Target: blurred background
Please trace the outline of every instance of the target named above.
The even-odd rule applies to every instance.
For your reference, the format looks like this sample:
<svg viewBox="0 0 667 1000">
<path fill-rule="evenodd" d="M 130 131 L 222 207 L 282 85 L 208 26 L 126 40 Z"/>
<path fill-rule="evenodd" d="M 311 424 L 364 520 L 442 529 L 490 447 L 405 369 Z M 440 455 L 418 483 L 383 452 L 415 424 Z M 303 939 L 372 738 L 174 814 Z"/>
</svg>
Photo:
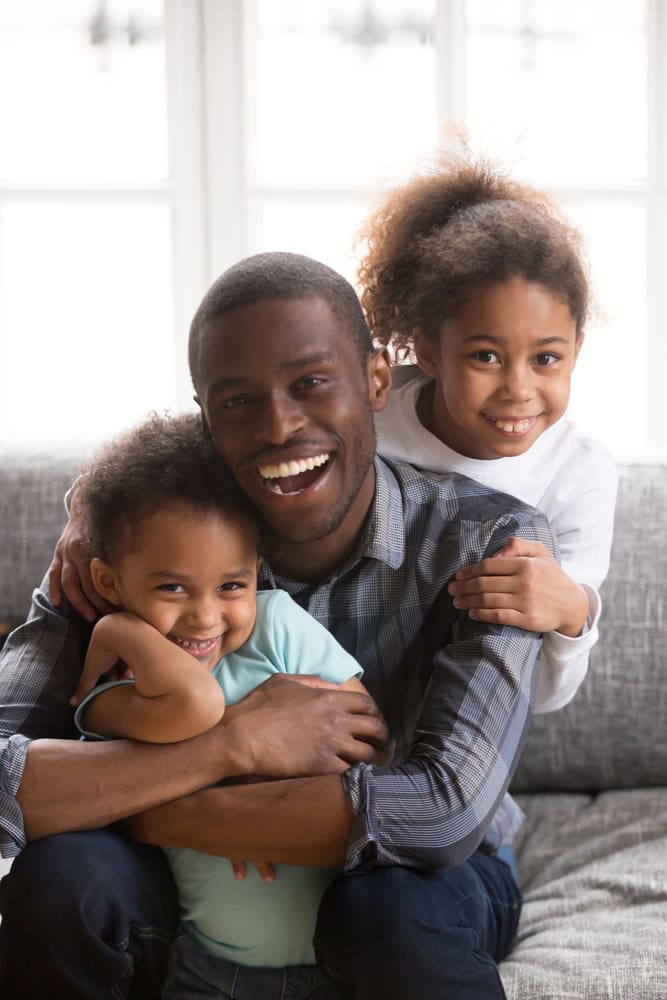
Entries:
<svg viewBox="0 0 667 1000">
<path fill-rule="evenodd" d="M 667 0 L 291 0 L 0 0 L 0 438 L 4 445 L 68 446 L 105 437 L 155 408 L 192 406 L 185 347 L 190 318 L 209 282 L 237 258 L 266 249 L 294 250 L 315 256 L 355 279 L 354 236 L 382 188 L 410 174 L 438 147 L 448 121 L 466 127 L 473 147 L 496 158 L 508 171 L 552 191 L 586 236 L 598 309 L 576 371 L 571 412 L 623 460 L 667 455 Z"/>
</svg>

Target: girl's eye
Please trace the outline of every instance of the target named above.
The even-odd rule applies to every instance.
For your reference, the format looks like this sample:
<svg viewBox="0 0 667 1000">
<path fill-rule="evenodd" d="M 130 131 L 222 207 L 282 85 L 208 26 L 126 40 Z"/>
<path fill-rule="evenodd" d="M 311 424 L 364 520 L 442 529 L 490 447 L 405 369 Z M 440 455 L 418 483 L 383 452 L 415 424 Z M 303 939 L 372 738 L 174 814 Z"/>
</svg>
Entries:
<svg viewBox="0 0 667 1000">
<path fill-rule="evenodd" d="M 535 363 L 539 366 L 546 367 L 552 365 L 561 359 L 558 355 L 551 353 L 543 353 L 536 356 Z"/>
<path fill-rule="evenodd" d="M 158 586 L 158 590 L 169 593 L 178 593 L 183 592 L 183 585 L 176 583 L 165 583 Z"/>
<path fill-rule="evenodd" d="M 499 357 L 494 351 L 488 350 L 482 350 L 475 352 L 472 356 L 474 359 L 484 364 L 494 364 L 499 362 Z"/>
<path fill-rule="evenodd" d="M 245 585 L 243 583 L 236 581 L 229 581 L 222 584 L 219 588 L 219 590 L 225 592 L 232 592 L 238 590 L 244 589 Z"/>
</svg>

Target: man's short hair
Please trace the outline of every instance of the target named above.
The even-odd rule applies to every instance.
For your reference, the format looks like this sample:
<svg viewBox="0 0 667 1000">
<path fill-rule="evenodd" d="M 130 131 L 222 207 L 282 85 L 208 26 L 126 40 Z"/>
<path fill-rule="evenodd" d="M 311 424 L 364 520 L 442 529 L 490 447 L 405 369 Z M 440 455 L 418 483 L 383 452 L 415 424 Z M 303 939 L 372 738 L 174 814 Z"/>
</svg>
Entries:
<svg viewBox="0 0 667 1000">
<path fill-rule="evenodd" d="M 204 297 L 191 323 L 188 352 L 191 377 L 196 390 L 199 380 L 200 333 L 204 324 L 235 309 L 264 300 L 293 300 L 310 297 L 322 299 L 327 303 L 345 331 L 356 343 L 362 363 L 366 362 L 373 348 L 372 341 L 359 299 L 352 285 L 340 274 L 325 264 L 303 255 L 285 252 L 267 252 L 245 258 L 225 271 L 213 284 Z"/>
</svg>

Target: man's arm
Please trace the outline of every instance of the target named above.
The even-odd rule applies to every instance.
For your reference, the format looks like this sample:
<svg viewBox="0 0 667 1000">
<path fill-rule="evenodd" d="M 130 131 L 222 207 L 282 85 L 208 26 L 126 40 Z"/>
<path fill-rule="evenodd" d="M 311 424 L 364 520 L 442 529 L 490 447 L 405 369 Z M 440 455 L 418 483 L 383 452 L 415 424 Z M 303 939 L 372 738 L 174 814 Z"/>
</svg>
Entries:
<svg viewBox="0 0 667 1000">
<path fill-rule="evenodd" d="M 0 662 L 0 846 L 5 855 L 15 854 L 28 841 L 58 832 L 95 827 L 181 796 L 226 777 L 252 773 L 282 778 L 288 775 L 340 773 L 354 760 L 375 760 L 374 743 L 381 744 L 387 739 L 386 727 L 371 698 L 363 694 L 310 688 L 281 677 L 274 677 L 237 706 L 230 708 L 220 724 L 198 738 L 175 745 L 151 746 L 125 741 L 96 744 L 78 741 L 68 700 L 79 676 L 90 629 L 75 614 L 53 609 L 44 590 L 37 590 L 34 597 L 30 620 L 9 639 Z"/>
<path fill-rule="evenodd" d="M 435 649 L 411 748 L 405 759 L 387 768 L 360 763 L 340 776 L 260 786 L 211 790 L 132 821 L 134 836 L 155 843 L 172 843 L 212 853 L 278 862 L 323 865 L 339 863 L 344 854 L 348 871 L 381 865 L 406 865 L 426 869 L 457 865 L 478 847 L 510 783 L 530 721 L 541 639 L 537 634 L 512 627 L 473 622 L 464 612 L 455 614 L 444 580 L 438 599 L 428 610 L 430 628 L 445 639 Z M 515 533 L 554 546 L 546 520 L 530 511 L 508 521 L 497 531 L 482 534 L 488 544 L 478 558 L 496 551 Z M 409 668 L 418 674 L 421 665 L 416 662 Z"/>
<path fill-rule="evenodd" d="M 136 840 L 163 846 L 188 847 L 219 856 L 315 867 L 342 867 L 354 818 L 338 775 L 328 775 L 256 784 L 209 788 L 128 819 L 125 827 Z"/>
</svg>

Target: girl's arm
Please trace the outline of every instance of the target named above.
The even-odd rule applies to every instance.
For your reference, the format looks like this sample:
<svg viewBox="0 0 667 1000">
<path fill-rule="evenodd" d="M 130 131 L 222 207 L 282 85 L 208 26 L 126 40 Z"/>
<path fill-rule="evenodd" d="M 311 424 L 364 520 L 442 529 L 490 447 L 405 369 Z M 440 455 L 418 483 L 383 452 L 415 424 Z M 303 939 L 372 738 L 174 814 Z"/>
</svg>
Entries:
<svg viewBox="0 0 667 1000">
<path fill-rule="evenodd" d="M 108 738 L 127 738 L 155 743 L 168 743 L 189 739 L 209 729 L 221 719 L 224 711 L 224 696 L 220 686 L 210 672 L 193 657 L 160 634 L 155 628 L 136 616 L 125 612 L 119 612 L 103 617 L 94 628 L 81 679 L 71 700 L 72 705 L 82 704 L 87 696 L 91 699 L 84 707 L 85 730 Z M 124 663 L 134 679 L 134 684 L 123 684 L 93 692 L 98 679 L 112 668 L 119 660 Z"/>
</svg>

